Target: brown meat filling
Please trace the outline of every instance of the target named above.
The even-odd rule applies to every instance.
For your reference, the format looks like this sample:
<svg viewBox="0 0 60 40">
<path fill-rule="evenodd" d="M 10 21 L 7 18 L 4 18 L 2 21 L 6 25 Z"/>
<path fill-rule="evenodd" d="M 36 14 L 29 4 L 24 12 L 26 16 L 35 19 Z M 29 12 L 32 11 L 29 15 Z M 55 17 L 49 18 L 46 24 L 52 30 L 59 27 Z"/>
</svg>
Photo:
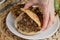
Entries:
<svg viewBox="0 0 60 40">
<path fill-rule="evenodd" d="M 19 4 L 21 5 L 16 5 L 12 7 L 12 14 L 13 12 L 12 16 L 13 15 L 17 18 L 21 13 L 22 11 L 19 9 L 24 7 L 24 4 Z"/>
<path fill-rule="evenodd" d="M 26 13 L 24 14 L 23 14 L 21 19 L 17 22 L 18 25 L 17 26 L 19 27 L 15 28 L 19 31 L 20 30 L 26 32 L 24 31 L 29 32 L 33 32 L 34 31 L 35 32 L 40 31 L 40 30 L 37 24 L 36 24 Z M 22 5 L 17 5 L 12 8 L 13 10 L 11 11 L 13 11 L 15 16 L 17 17 L 22 13 L 24 13 L 24 12 L 19 9 L 24 7 L 24 4 L 20 4 Z M 36 8 L 30 7 L 29 9 L 37 14 L 40 19 L 40 20 L 42 24 L 42 15 L 38 8 Z"/>
<path fill-rule="evenodd" d="M 17 28 L 21 30 L 25 32 L 25 31 L 28 32 L 34 32 L 32 31 L 36 32 L 41 30 L 39 29 L 37 24 L 26 14 L 23 14 L 21 19 L 17 22 L 18 26 L 17 24 L 18 27 Z M 19 28 L 19 27 L 20 27 L 21 28 Z"/>
</svg>

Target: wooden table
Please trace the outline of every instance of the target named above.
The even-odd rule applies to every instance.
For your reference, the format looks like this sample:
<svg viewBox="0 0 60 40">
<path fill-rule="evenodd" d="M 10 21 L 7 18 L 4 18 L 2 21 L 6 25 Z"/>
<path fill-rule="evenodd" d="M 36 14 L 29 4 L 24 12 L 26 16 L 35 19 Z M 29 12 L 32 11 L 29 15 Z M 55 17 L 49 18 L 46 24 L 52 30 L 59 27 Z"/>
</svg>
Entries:
<svg viewBox="0 0 60 40">
<path fill-rule="evenodd" d="M 6 23 L 6 17 L 8 13 L 10 10 L 10 8 L 6 9 L 5 11 L 1 12 L 0 13 L 0 40 L 26 40 L 28 39 L 24 39 L 17 36 L 10 32 L 11 31 L 7 28 Z M 44 39 L 40 39 L 43 40 L 60 40 L 60 28 L 59 28 L 56 33 L 52 36 L 48 38 Z M 7 0 L 4 4 L 0 5 L 0 9 L 4 8 L 5 6 L 11 2 L 11 0 Z"/>
</svg>

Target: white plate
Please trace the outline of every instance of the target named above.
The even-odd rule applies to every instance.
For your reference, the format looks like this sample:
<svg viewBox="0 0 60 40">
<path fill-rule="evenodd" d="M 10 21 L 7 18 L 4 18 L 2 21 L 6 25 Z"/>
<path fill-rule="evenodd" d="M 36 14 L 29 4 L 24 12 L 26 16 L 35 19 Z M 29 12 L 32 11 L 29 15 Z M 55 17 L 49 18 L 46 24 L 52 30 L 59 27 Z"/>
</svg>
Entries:
<svg viewBox="0 0 60 40">
<path fill-rule="evenodd" d="M 15 21 L 11 14 L 11 12 L 9 12 L 8 16 L 7 14 L 6 22 L 7 26 L 12 33 L 20 37 L 27 39 L 42 39 L 47 38 L 51 36 L 56 32 L 59 27 L 59 18 L 60 17 L 56 16 L 56 22 L 50 27 L 45 30 L 46 31 L 38 32 L 40 33 L 32 36 L 27 36 L 20 33 L 15 30 L 14 25 L 14 21 Z"/>
<path fill-rule="evenodd" d="M 6 1 L 4 0 L 2 0 L 0 3 L 1 4 Z"/>
</svg>

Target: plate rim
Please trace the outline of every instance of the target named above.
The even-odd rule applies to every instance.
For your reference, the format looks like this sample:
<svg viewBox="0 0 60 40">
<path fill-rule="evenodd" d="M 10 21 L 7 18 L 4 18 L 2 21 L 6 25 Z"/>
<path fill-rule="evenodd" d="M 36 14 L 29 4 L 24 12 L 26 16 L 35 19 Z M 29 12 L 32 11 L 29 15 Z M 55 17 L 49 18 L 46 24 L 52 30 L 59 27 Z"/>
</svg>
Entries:
<svg viewBox="0 0 60 40">
<path fill-rule="evenodd" d="M 1 5 L 2 3 L 6 1 L 4 0 L 0 2 Z"/>
<path fill-rule="evenodd" d="M 58 22 L 58 26 L 56 30 L 55 31 L 55 32 L 54 32 L 50 35 L 46 37 L 42 38 L 38 38 L 41 39 L 48 38 L 53 35 L 58 29 L 59 28 L 59 24 Z M 6 23 L 6 24 L 8 28 L 7 22 Z M 7 16 L 11 13 L 9 12 L 10 13 L 6 16 L 9 17 Z M 13 34 L 17 36 L 17 35 L 13 33 Z M 30 38 L 26 38 L 24 39 L 28 39 Z M 9 28 L 8 29 L 11 31 Z M 7 21 L 7 17 L 6 20 Z M 23 36 L 22 38 L 24 38 Z M 58 20 L 59 20 L 59 19 L 58 18 Z M 35 39 L 35 38 L 34 37 L 34 39 Z"/>
</svg>

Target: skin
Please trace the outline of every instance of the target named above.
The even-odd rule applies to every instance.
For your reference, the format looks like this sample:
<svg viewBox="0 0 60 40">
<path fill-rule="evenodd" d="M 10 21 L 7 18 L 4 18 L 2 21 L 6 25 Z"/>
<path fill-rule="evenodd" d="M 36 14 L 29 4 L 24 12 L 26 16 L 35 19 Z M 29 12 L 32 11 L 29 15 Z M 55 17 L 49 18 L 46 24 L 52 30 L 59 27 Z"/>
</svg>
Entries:
<svg viewBox="0 0 60 40">
<path fill-rule="evenodd" d="M 54 10 L 55 12 L 54 7 L 54 0 L 29 0 L 31 1 L 27 2 L 24 8 L 27 9 L 32 6 L 36 4 L 37 6 L 38 4 L 39 8 L 43 15 L 43 23 L 41 31 L 42 30 L 43 31 L 47 29 L 47 27 L 51 26 L 54 21 L 54 17 L 55 13 Z"/>
</svg>

